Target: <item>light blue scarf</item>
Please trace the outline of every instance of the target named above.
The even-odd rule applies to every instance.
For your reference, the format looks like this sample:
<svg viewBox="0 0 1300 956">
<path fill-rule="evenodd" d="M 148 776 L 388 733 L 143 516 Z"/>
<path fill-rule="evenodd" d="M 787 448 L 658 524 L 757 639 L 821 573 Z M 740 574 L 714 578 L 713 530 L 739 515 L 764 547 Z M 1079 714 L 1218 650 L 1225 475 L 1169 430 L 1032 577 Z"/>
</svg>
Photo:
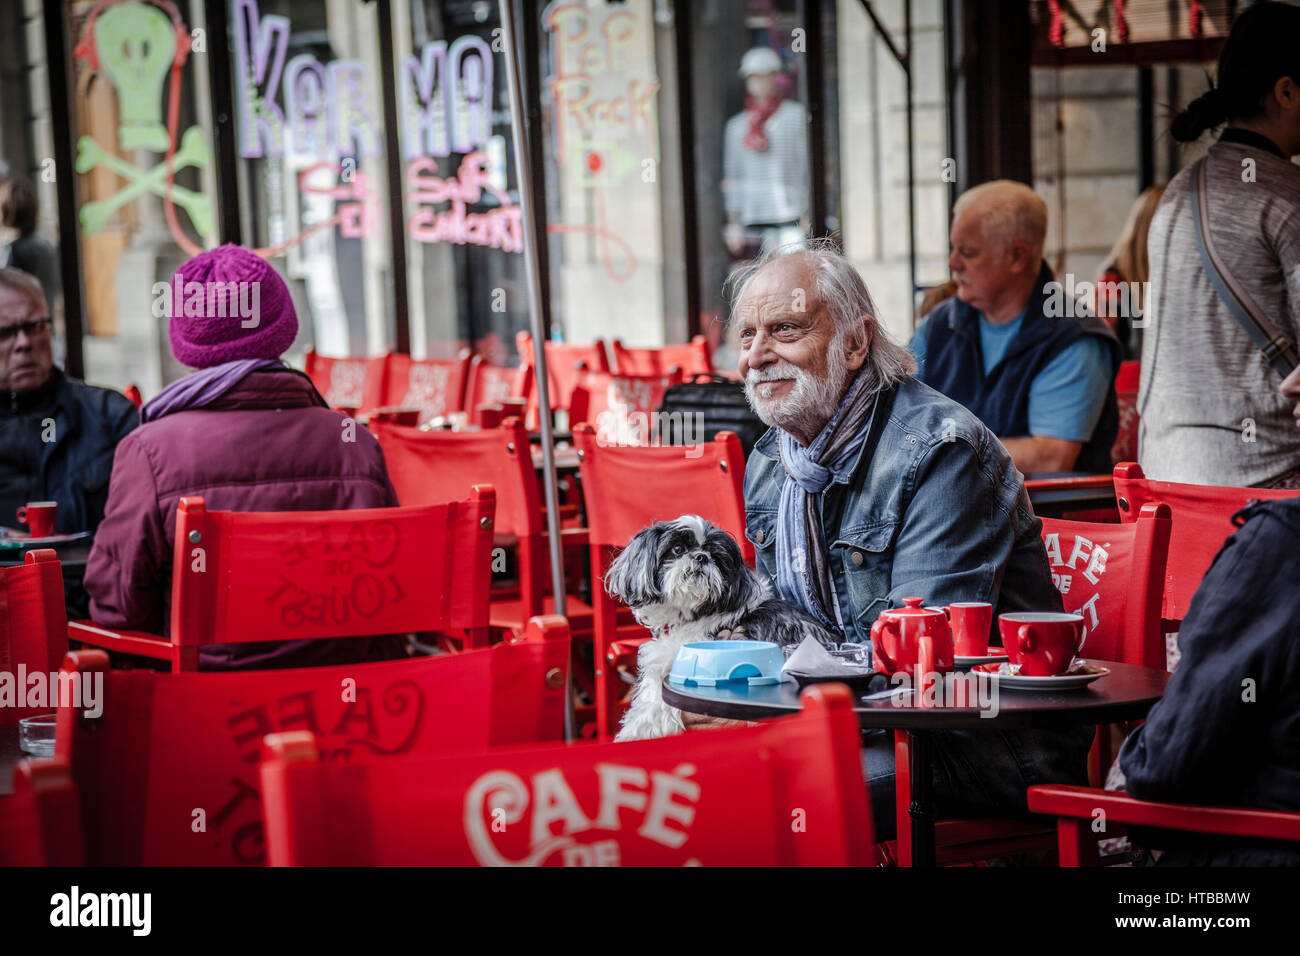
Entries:
<svg viewBox="0 0 1300 956">
<path fill-rule="evenodd" d="M 779 500 L 776 549 L 777 583 L 782 597 L 799 605 L 827 627 L 840 628 L 840 616 L 829 574 L 829 553 L 821 527 L 822 494 L 836 473 L 848 465 L 867 437 L 875 396 L 872 375 L 859 372 L 832 418 L 806 448 L 785 431 L 780 431 L 778 445 L 782 464 L 787 474 Z"/>
</svg>

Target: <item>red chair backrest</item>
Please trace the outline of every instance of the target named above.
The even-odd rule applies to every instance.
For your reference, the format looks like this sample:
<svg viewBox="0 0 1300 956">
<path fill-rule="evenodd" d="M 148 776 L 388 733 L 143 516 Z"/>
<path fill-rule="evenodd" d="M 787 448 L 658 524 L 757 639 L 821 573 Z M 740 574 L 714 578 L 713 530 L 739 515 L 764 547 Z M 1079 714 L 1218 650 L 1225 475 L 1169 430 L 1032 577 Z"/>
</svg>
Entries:
<svg viewBox="0 0 1300 956">
<path fill-rule="evenodd" d="M 577 345 L 547 341 L 544 346 L 549 377 L 548 382 L 548 397 L 552 410 L 570 408 L 573 391 L 578 384 L 581 372 L 588 371 L 609 373 L 611 369 L 604 341 L 597 339 L 594 343 L 587 345 Z M 523 365 L 531 369 L 534 365 L 534 352 L 531 335 L 521 331 L 516 335 L 517 347 Z M 530 409 L 536 409 L 536 394 L 530 394 Z"/>
<path fill-rule="evenodd" d="M 1115 382 L 1119 421 L 1117 435 L 1111 451 L 1112 463 L 1136 460 L 1137 450 L 1139 417 L 1137 407 L 1139 385 L 1140 363 L 1136 361 L 1126 361 L 1121 363 Z"/>
<path fill-rule="evenodd" d="M 67 760 L 57 756 L 49 759 L 20 761 L 13 771 L 13 794 L 0 798 L 0 866 L 10 867 L 63 866 L 81 866 L 85 863 L 79 800 Z"/>
<path fill-rule="evenodd" d="M 399 502 L 411 505 L 439 504 L 464 498 L 476 485 L 490 484 L 496 494 L 495 532 L 518 537 L 519 588 L 525 617 L 542 613 L 547 559 L 544 544 L 544 515 L 527 433 L 521 418 L 511 417 L 500 426 L 476 431 L 428 431 L 371 421 L 370 427 L 380 443 Z"/>
<path fill-rule="evenodd" d="M 1085 638 L 1081 656 L 1161 668 L 1165 667 L 1165 648 L 1161 624 L 1161 603 L 1171 527 L 1170 509 L 1165 504 L 1147 504 L 1134 524 L 1078 522 L 1043 517 L 1043 536 L 1054 582 L 1061 592 L 1065 609 L 1084 616 Z"/>
<path fill-rule="evenodd" d="M 69 647 L 61 566 L 56 552 L 51 549 L 40 549 L 27 552 L 24 565 L 0 569 L 0 673 L 14 681 L 13 691 L 22 698 L 7 702 L 0 696 L 0 726 L 17 724 L 20 719 L 51 712 L 52 706 L 25 707 L 27 686 L 25 680 L 19 680 L 19 667 L 29 674 L 55 674 Z"/>
<path fill-rule="evenodd" d="M 177 649 L 174 664 L 180 670 L 196 669 L 198 648 L 204 644 L 327 638 L 453 629 L 485 633 L 488 624 L 494 491 L 481 485 L 467 499 L 434 506 L 309 512 L 208 512 L 201 497 L 180 499 L 175 540 L 171 640 Z"/>
<path fill-rule="evenodd" d="M 70 707 L 60 710 L 56 751 L 71 764 L 84 810 L 89 865 L 250 864 L 265 861 L 256 759 L 264 734 L 307 728 L 317 735 L 327 760 L 354 765 L 384 761 L 393 757 L 467 750 L 482 754 L 488 747 L 563 740 L 565 675 L 570 655 L 567 624 L 560 617 L 530 620 L 524 641 L 454 654 L 345 666 L 223 673 L 162 674 L 147 670 L 111 671 L 103 651 L 76 652 L 69 657 L 68 668 L 102 678 L 102 716 L 92 718 Z"/>
<path fill-rule="evenodd" d="M 1231 520 L 1232 515 L 1252 501 L 1277 500 L 1300 496 L 1299 490 L 1276 490 L 1200 485 L 1148 480 L 1137 463 L 1125 462 L 1114 467 L 1114 483 L 1121 521 L 1133 522 L 1145 504 L 1162 501 L 1170 507 L 1172 518 L 1170 552 L 1164 589 L 1164 619 L 1178 622 L 1185 616 L 1192 597 L 1218 551 L 1236 529 Z"/>
<path fill-rule="evenodd" d="M 744 460 L 738 436 L 731 432 L 719 432 L 713 440 L 694 446 L 625 446 L 602 444 L 590 424 L 579 424 L 574 431 L 588 520 L 590 545 L 623 549 L 637 532 L 655 521 L 672 520 L 684 514 L 697 514 L 731 534 L 737 540 L 749 565 L 754 563 L 754 550 L 746 537 L 743 489 Z M 647 493 L 647 489 L 663 489 L 665 493 Z"/>
<path fill-rule="evenodd" d="M 332 358 L 319 355 L 314 349 L 308 349 L 305 364 L 306 373 L 331 408 L 346 407 L 367 410 L 382 406 L 385 387 L 385 357 L 361 358 Z"/>
<path fill-rule="evenodd" d="M 474 355 L 470 363 L 463 408 L 469 413 L 470 421 L 475 424 L 482 424 L 476 415 L 479 406 L 496 404 L 507 398 L 529 398 L 532 386 L 532 369 L 530 365 L 510 368 L 488 364 L 481 356 Z"/>
<path fill-rule="evenodd" d="M 689 343 L 668 345 L 656 348 L 627 348 L 616 338 L 610 344 L 616 372 L 621 375 L 642 376 L 654 376 L 667 374 L 674 366 L 685 376 L 710 373 L 712 369 L 711 356 L 708 341 L 703 335 L 696 335 Z"/>
<path fill-rule="evenodd" d="M 520 536 L 542 532 L 541 503 L 527 433 L 520 418 L 511 418 L 497 428 L 455 432 L 443 429 L 427 430 L 372 421 L 369 426 L 380 444 L 399 501 L 406 507 L 442 504 L 467 498 L 475 485 L 491 485 L 495 495 L 495 532 Z"/>
<path fill-rule="evenodd" d="M 570 406 L 570 421 L 576 423 L 585 422 L 594 425 L 600 442 L 623 444 L 649 444 L 659 433 L 654 417 L 663 402 L 664 393 L 672 386 L 682 381 L 680 370 L 669 374 L 646 377 L 628 376 L 594 372 L 583 372 L 573 390 Z"/>
<path fill-rule="evenodd" d="M 676 519 L 684 514 L 696 514 L 717 525 L 736 540 L 748 565 L 754 566 L 754 549 L 745 534 L 745 513 L 742 487 L 744 462 L 738 435 L 720 431 L 713 440 L 693 446 L 624 446 L 603 444 L 590 424 L 579 424 L 574 430 L 574 441 L 578 451 L 591 554 L 593 625 L 593 649 L 596 665 L 595 703 L 598 734 L 608 736 L 615 732 L 624 686 L 607 666 L 606 653 L 612 643 L 630 636 L 617 627 L 618 602 L 607 594 L 602 582 L 616 551 L 625 547 L 637 532 L 655 521 Z"/>
<path fill-rule="evenodd" d="M 463 409 L 471 355 L 468 350 L 463 350 L 456 359 L 414 359 L 405 354 L 391 353 L 386 357 L 382 405 L 386 407 L 416 408 L 420 410 L 419 423 Z"/>
<path fill-rule="evenodd" d="M 322 762 L 311 733 L 278 734 L 267 739 L 261 771 L 270 860 L 273 865 L 871 865 L 876 859 L 860 764 L 858 727 L 848 689 L 828 684 L 805 691 L 803 713 L 754 728 L 691 734 L 666 739 L 565 748 L 530 747 L 472 756 L 405 758 L 359 768 Z"/>
</svg>

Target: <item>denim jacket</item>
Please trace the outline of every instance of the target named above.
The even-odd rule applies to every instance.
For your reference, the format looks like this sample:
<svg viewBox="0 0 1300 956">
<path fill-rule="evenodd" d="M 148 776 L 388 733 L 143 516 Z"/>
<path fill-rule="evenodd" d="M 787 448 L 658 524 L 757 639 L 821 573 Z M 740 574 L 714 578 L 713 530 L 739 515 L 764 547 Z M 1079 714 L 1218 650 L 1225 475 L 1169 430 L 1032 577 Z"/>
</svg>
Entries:
<svg viewBox="0 0 1300 956">
<path fill-rule="evenodd" d="M 989 601 L 998 613 L 1023 609 L 1062 610 L 1060 595 L 1053 583 L 1041 536 L 1041 521 L 1034 515 L 1021 476 L 1000 441 L 970 411 L 910 376 L 894 388 L 892 406 L 873 454 L 865 442 L 860 456 L 835 476 L 822 498 L 822 528 L 829 550 L 835 593 L 847 640 L 867 641 L 871 625 L 882 610 L 902 605 L 902 597 L 921 596 L 927 604 L 942 605 L 958 601 Z M 785 472 L 779 460 L 776 428 L 761 437 L 748 461 L 745 478 L 746 533 L 756 549 L 758 567 L 777 593 L 775 566 L 777 514 Z M 888 391 L 877 396 L 873 417 L 888 403 Z"/>
</svg>

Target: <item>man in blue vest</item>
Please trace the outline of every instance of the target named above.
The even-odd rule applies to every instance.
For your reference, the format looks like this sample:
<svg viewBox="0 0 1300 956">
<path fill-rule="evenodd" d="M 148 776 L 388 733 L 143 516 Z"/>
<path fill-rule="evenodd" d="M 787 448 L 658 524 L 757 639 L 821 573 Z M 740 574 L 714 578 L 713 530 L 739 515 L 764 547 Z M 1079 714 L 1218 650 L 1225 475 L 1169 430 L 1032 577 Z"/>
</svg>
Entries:
<svg viewBox="0 0 1300 956">
<path fill-rule="evenodd" d="M 1122 356 L 1120 344 L 1106 323 L 1090 315 L 1075 300 L 1065 298 L 1043 258 L 1048 207 L 1027 185 L 1002 179 L 975 187 L 960 196 L 954 208 L 949 267 L 957 286 L 956 296 L 933 309 L 909 344 L 919 363 L 918 378 L 973 411 L 1001 440 L 1021 473 L 1063 471 L 1110 472 L 1110 450 L 1119 427 L 1114 381 Z"/>
</svg>

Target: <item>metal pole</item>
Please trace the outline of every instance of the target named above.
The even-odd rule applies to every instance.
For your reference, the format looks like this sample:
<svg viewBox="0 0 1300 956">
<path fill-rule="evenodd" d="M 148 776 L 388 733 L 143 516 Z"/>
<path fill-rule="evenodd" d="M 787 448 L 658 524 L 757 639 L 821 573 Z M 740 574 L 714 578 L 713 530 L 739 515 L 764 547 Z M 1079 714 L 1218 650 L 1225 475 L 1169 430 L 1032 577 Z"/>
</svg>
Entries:
<svg viewBox="0 0 1300 956">
<path fill-rule="evenodd" d="M 76 201 L 76 174 L 73 163 L 73 127 L 75 114 L 70 91 L 74 89 L 73 70 L 68 54 L 68 24 L 62 0 L 44 0 L 43 9 L 48 81 L 51 110 L 59 226 L 59 246 L 64 307 L 66 353 L 65 370 L 72 378 L 84 378 L 83 345 L 83 322 L 84 298 L 82 282 L 81 253 Z"/>
<path fill-rule="evenodd" d="M 393 276 L 396 352 L 410 354 L 410 322 L 405 217 L 396 84 L 400 81 L 396 70 L 392 25 L 391 0 L 380 0 L 378 7 L 378 32 L 381 74 L 386 78 L 381 84 L 385 131 L 385 155 L 388 184 L 388 201 L 390 252 Z"/>
<path fill-rule="evenodd" d="M 911 285 L 909 300 L 909 312 L 914 316 L 917 287 L 917 260 L 915 226 L 916 221 L 915 212 L 915 183 L 913 73 L 911 56 L 913 52 L 912 17 L 912 7 L 911 0 L 904 0 L 904 26 L 906 53 L 904 65 L 906 97 L 906 122 L 909 229 L 909 261 Z"/>
<path fill-rule="evenodd" d="M 553 430 L 549 403 L 542 296 L 536 242 L 524 244 L 524 256 L 530 328 L 534 351 L 534 363 L 543 459 L 543 473 L 552 582 L 556 615 L 566 616 L 564 570 L 559 512 L 557 477 L 554 460 Z M 499 0 L 509 84 L 512 135 L 525 236 L 536 236 L 538 211 L 535 207 L 529 144 L 529 133 L 525 122 L 522 78 L 516 37 L 518 25 L 513 0 Z M 569 741 L 575 737 L 570 671 L 566 669 L 565 735 Z"/>
<path fill-rule="evenodd" d="M 216 173 L 220 242 L 243 245 L 238 184 L 238 149 L 230 58 L 230 0 L 207 0 L 203 7 L 209 45 L 206 58 L 213 109 L 213 131 L 217 157 Z"/>
</svg>

